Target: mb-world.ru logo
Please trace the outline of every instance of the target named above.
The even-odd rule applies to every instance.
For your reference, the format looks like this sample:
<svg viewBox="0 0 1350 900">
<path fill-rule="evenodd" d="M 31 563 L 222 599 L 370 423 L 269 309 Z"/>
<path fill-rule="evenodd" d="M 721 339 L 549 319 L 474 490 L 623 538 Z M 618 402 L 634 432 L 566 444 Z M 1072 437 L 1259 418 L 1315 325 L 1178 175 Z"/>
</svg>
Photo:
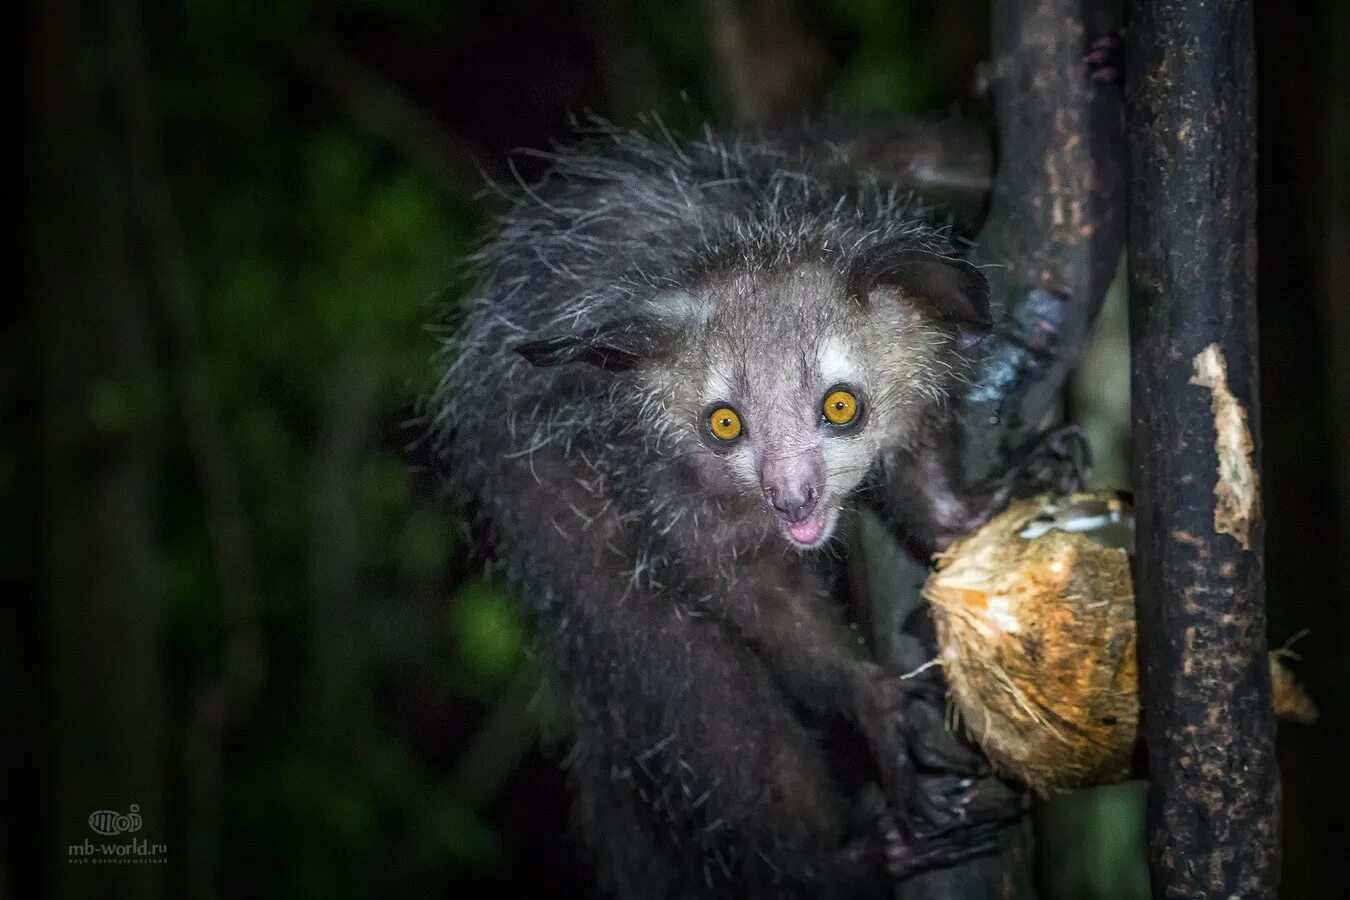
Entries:
<svg viewBox="0 0 1350 900">
<path fill-rule="evenodd" d="M 83 864 L 144 864 L 163 863 L 167 861 L 167 845 L 133 837 L 129 840 L 116 842 L 106 841 L 96 843 L 87 838 L 80 843 L 68 845 L 68 862 Z M 143 821 L 137 804 L 131 804 L 126 814 L 111 810 L 97 810 L 88 816 L 88 825 L 93 832 L 108 837 L 133 834 L 142 828 Z"/>
<path fill-rule="evenodd" d="M 124 833 L 137 832 L 142 826 L 142 818 L 139 813 L 139 808 L 138 804 L 132 804 L 127 814 L 122 814 L 109 810 L 101 810 L 91 813 L 88 819 L 89 827 L 96 833 L 107 836 L 116 836 Z"/>
</svg>

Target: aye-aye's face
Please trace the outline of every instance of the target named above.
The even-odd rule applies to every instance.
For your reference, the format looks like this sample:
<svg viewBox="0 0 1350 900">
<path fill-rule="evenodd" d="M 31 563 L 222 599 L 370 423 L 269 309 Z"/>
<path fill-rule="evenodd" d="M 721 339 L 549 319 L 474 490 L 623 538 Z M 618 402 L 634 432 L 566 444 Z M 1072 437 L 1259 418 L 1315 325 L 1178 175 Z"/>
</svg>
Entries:
<svg viewBox="0 0 1350 900">
<path fill-rule="evenodd" d="M 688 289 L 668 291 L 637 304 L 632 313 L 591 328 L 541 335 L 513 349 L 536 366 L 585 365 L 637 375 L 645 415 L 655 411 L 654 429 L 680 440 L 679 454 L 692 460 L 707 495 L 737 502 L 723 507 L 756 516 L 800 549 L 818 548 L 832 536 L 844 498 L 860 484 L 883 451 L 902 447 L 913 438 L 926 407 L 937 404 L 961 357 L 958 346 L 967 346 L 989 327 L 988 288 L 984 279 L 970 264 L 923 250 L 881 245 L 843 275 L 821 267 L 785 267 L 777 271 L 748 265 L 705 277 Z"/>
<path fill-rule="evenodd" d="M 877 290 L 865 303 L 848 294 L 838 275 L 822 270 L 793 270 L 774 277 L 761 272 L 722 276 L 690 292 L 678 305 L 694 311 L 677 354 L 647 372 L 664 396 L 667 426 L 685 432 L 707 490 L 718 495 L 739 494 L 793 545 L 805 550 L 822 546 L 833 534 L 844 498 L 860 484 L 883 449 L 905 443 L 924 407 L 935 402 L 951 370 L 942 363 L 952 339 L 936 328 L 896 289 Z"/>
</svg>

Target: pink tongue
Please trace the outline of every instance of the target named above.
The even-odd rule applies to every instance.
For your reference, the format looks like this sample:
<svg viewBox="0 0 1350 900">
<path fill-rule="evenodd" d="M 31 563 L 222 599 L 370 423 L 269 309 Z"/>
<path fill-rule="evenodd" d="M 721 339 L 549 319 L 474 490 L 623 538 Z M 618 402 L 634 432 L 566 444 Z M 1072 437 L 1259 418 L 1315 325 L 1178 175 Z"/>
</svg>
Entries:
<svg viewBox="0 0 1350 900">
<path fill-rule="evenodd" d="M 823 522 L 813 517 L 802 522 L 791 525 L 789 530 L 793 538 L 800 543 L 810 545 L 820 538 L 823 527 Z"/>
</svg>

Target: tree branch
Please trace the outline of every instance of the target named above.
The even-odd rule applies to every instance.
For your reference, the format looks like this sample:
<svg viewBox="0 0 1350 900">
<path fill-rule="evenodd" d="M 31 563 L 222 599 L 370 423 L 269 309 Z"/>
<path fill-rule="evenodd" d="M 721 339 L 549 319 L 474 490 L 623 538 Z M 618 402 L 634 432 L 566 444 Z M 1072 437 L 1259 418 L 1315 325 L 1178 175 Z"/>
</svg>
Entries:
<svg viewBox="0 0 1350 900">
<path fill-rule="evenodd" d="M 1067 376 L 1081 354 L 1118 265 L 1124 238 L 1124 155 L 1119 86 L 1090 78 L 1084 56 L 1091 42 L 1111 33 L 1110 4 L 1099 0 L 996 0 L 993 9 L 993 83 L 1000 161 L 987 220 L 972 257 L 990 277 L 991 296 L 1002 303 L 1002 315 L 987 343 L 981 374 L 963 398 L 960 409 L 968 475 L 984 480 L 1001 475 L 1025 443 L 1040 434 L 1058 404 Z"/>
<path fill-rule="evenodd" d="M 1264 602 L 1255 290 L 1255 85 L 1252 4 L 1242 0 L 1201 5 L 1177 0 L 1141 0 L 1132 7 L 1128 104 L 1131 167 L 1130 252 L 1136 514 L 1136 577 L 1143 728 L 1150 770 L 1149 825 L 1155 896 L 1275 897 L 1279 882 L 1281 789 L 1275 754 Z"/>
<path fill-rule="evenodd" d="M 1082 352 L 1119 261 L 1124 237 L 1124 153 L 1118 85 L 1090 77 L 1084 56 L 1091 42 L 1110 33 L 1109 5 L 1103 0 L 995 0 L 993 7 L 993 82 L 999 163 L 988 214 L 971 257 L 984 268 L 1000 310 L 978 373 L 957 406 L 958 439 L 963 449 L 963 479 L 969 487 L 1005 479 L 1057 409 L 1068 374 Z M 900 886 L 897 895 L 908 900 L 976 896 L 1034 897 L 1031 875 L 1032 841 L 1029 821 L 1004 829 L 1003 855 L 925 874 Z M 889 579 L 873 578 L 874 618 L 881 629 L 897 629 L 903 620 L 896 610 L 915 606 L 924 568 L 892 561 Z M 891 634 L 892 664 L 913 662 L 913 643 Z"/>
</svg>

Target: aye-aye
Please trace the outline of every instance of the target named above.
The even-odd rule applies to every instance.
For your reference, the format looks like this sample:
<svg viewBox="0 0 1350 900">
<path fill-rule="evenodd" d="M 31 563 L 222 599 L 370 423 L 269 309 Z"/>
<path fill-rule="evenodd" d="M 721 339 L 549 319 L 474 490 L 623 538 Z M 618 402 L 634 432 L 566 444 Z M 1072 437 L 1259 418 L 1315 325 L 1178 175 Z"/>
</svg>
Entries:
<svg viewBox="0 0 1350 900">
<path fill-rule="evenodd" d="M 448 354 L 452 362 L 433 408 L 452 489 L 538 623 L 541 645 L 575 720 L 575 746 L 567 760 L 580 824 L 607 890 L 620 896 L 863 896 L 887 891 L 887 877 L 989 851 L 1000 808 L 981 816 L 962 793 L 969 780 L 918 804 L 899 712 L 903 681 L 869 660 L 819 571 L 845 505 L 855 498 L 876 502 L 911 549 L 929 552 L 968 524 L 970 510 L 946 488 L 940 429 L 944 404 L 990 320 L 987 285 L 945 229 L 895 185 L 851 169 L 836 146 L 764 133 L 715 136 L 680 144 L 606 130 L 553 156 L 550 174 L 521 195 L 477 260 L 481 277 Z M 884 785 L 883 810 L 859 813 L 859 781 Z M 861 758 L 825 746 L 840 730 L 858 735 Z"/>
</svg>

